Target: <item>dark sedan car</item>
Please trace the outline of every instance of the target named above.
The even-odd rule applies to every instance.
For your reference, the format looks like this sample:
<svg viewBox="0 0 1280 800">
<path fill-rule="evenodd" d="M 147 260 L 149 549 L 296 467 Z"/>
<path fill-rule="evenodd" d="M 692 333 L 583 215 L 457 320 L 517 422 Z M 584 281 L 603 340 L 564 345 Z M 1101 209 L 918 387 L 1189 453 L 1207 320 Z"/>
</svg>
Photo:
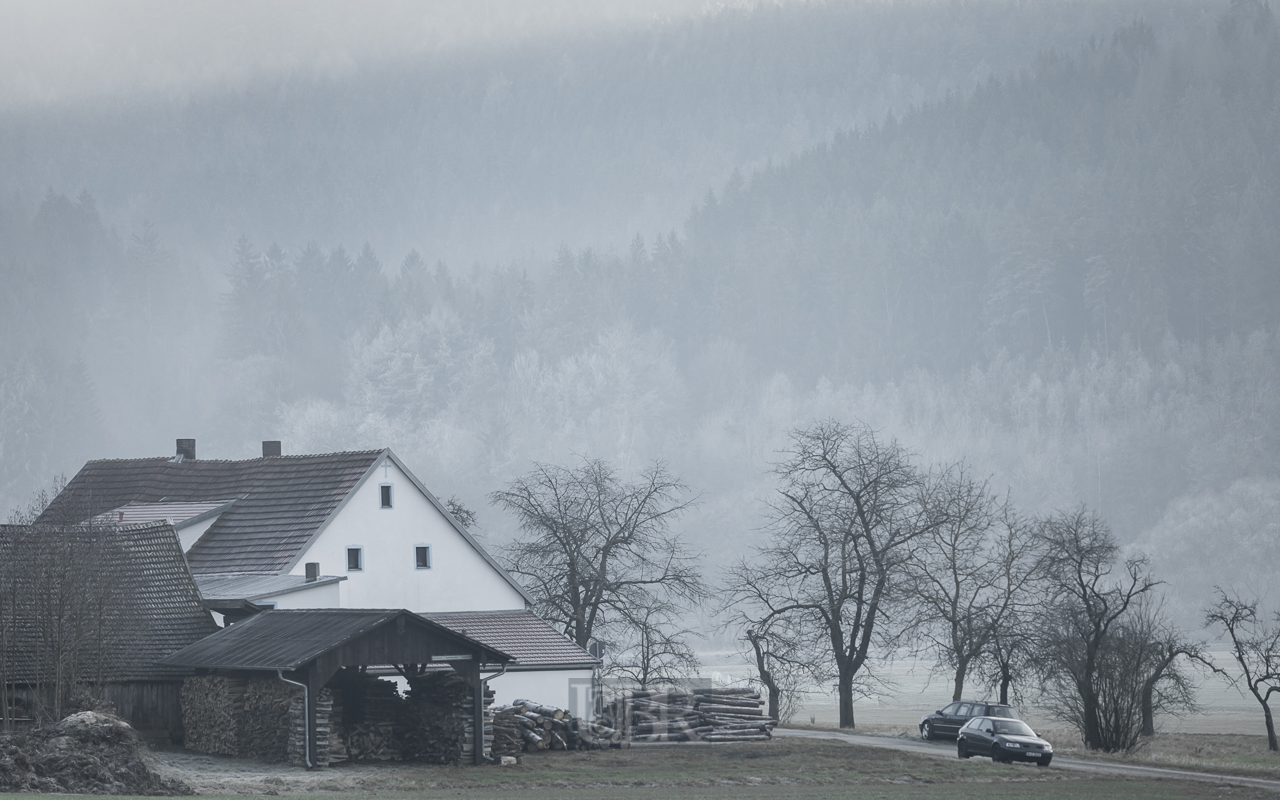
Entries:
<svg viewBox="0 0 1280 800">
<path fill-rule="evenodd" d="M 1010 705 L 983 701 L 958 701 L 922 718 L 919 727 L 922 738 L 928 740 L 939 738 L 955 738 L 961 727 L 972 718 L 982 716 L 1011 718 L 1016 719 L 1017 715 Z"/>
<path fill-rule="evenodd" d="M 995 717 L 978 717 L 971 720 L 960 729 L 957 740 L 957 753 L 960 758 L 968 758 L 974 755 L 989 756 L 995 762 L 1027 761 L 1046 766 L 1052 761 L 1053 751 L 1050 743 L 1036 735 L 1030 727 L 1020 720 Z"/>
</svg>

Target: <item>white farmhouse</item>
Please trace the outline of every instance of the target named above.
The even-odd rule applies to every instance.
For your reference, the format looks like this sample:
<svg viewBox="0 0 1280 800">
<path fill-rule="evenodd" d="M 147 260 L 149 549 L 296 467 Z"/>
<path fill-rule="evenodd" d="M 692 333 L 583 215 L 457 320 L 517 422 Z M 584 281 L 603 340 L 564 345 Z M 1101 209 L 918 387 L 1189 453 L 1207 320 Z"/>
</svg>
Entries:
<svg viewBox="0 0 1280 800">
<path fill-rule="evenodd" d="M 206 606 L 231 621 L 262 609 L 335 608 L 409 609 L 518 659 L 490 683 L 501 703 L 524 697 L 586 714 L 593 701 L 593 674 L 598 661 L 530 611 L 531 598 L 389 449 L 282 457 L 279 442 L 263 442 L 263 458 L 235 461 L 195 459 L 195 440 L 181 439 L 174 457 L 89 461 L 43 514 L 42 521 L 97 521 L 121 526 L 165 519 L 175 527 Z"/>
</svg>

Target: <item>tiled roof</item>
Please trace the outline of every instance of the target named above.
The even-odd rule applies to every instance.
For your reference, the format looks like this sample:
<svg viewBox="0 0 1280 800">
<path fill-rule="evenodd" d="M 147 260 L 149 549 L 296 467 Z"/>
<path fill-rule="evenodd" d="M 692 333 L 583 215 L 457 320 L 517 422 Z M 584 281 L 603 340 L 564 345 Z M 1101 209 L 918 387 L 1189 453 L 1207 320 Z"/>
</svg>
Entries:
<svg viewBox="0 0 1280 800">
<path fill-rule="evenodd" d="M 473 639 L 460 635 L 445 627 L 402 610 L 346 609 L 268 610 L 236 623 L 165 658 L 165 663 L 177 666 L 217 669 L 244 669 L 261 670 L 294 669 L 403 615 L 406 629 L 411 629 L 424 640 L 449 648 L 450 653 L 472 653 L 487 662 L 508 660 L 509 656 Z"/>
<path fill-rule="evenodd" d="M 389 452 L 382 450 L 313 455 L 274 457 L 236 461 L 159 458 L 89 461 L 54 500 L 38 522 L 78 521 L 133 503 L 210 503 L 235 497 L 236 502 L 223 512 L 186 554 L 193 573 L 277 573 L 287 568 L 363 476 Z"/>
<path fill-rule="evenodd" d="M 82 613 L 102 615 L 90 622 L 92 631 L 106 632 L 102 637 L 90 632 L 81 654 L 82 663 L 97 664 L 100 656 L 105 680 L 143 680 L 180 676 L 186 671 L 155 664 L 160 659 L 218 630 L 209 613 L 202 607 L 194 579 L 186 565 L 176 533 L 170 524 L 158 522 L 120 527 L 35 529 L 28 526 L 0 526 L 0 562 L 22 567 L 11 574 L 19 583 L 19 596 L 37 600 L 47 597 L 62 567 L 67 564 L 66 552 L 89 554 L 83 563 L 70 562 L 73 568 L 68 597 L 78 600 L 96 594 L 104 600 L 90 601 Z M 48 618 L 35 603 L 19 607 L 15 637 L 8 650 L 7 678 L 18 683 L 35 680 L 38 633 Z M 44 569 L 42 563 L 55 558 L 58 569 Z M 23 581 L 35 584 L 22 588 Z"/>
<path fill-rule="evenodd" d="M 216 500 L 209 502 L 163 502 L 157 503 L 135 502 L 99 514 L 84 522 L 96 525 L 129 525 L 147 522 L 168 520 L 177 528 L 184 527 L 184 523 L 210 516 L 235 500 Z"/>
<path fill-rule="evenodd" d="M 600 662 L 531 611 L 490 611 L 476 612 L 428 613 L 423 616 L 448 628 L 513 656 L 516 660 L 511 669 L 540 669 L 577 667 L 588 668 Z"/>
<path fill-rule="evenodd" d="M 203 574 L 195 577 L 202 598 L 206 601 L 247 600 L 252 601 L 271 596 L 289 593 L 336 583 L 347 579 L 346 576 L 320 576 L 317 580 L 308 582 L 305 576 L 285 574 L 281 575 L 233 574 Z"/>
</svg>

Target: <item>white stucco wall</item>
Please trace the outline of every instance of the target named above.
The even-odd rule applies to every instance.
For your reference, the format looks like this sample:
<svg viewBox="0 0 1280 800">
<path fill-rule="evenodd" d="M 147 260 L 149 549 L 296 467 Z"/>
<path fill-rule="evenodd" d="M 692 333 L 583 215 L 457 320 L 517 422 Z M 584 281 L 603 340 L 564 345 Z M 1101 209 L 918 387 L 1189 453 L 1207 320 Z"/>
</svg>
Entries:
<svg viewBox="0 0 1280 800">
<path fill-rule="evenodd" d="M 185 554 L 194 544 L 220 516 L 220 514 L 209 517 L 202 521 L 177 529 L 177 533 L 179 537 L 182 550 Z"/>
<path fill-rule="evenodd" d="M 593 711 L 592 684 L 592 670 L 530 671 L 510 672 L 490 680 L 489 685 L 495 692 L 495 705 L 509 705 L 519 698 L 571 711 L 576 716 L 591 716 Z"/>
<path fill-rule="evenodd" d="M 336 582 L 319 586 L 257 599 L 252 602 L 259 603 L 275 603 L 275 608 L 282 609 L 333 608 L 341 607 L 340 592 L 340 587 L 343 582 Z"/>
<path fill-rule="evenodd" d="M 305 562 L 319 562 L 321 574 L 347 576 L 347 580 L 339 583 L 340 608 L 404 608 L 416 612 L 474 611 L 523 609 L 525 599 L 472 547 L 390 459 L 385 470 L 381 465 L 368 477 L 292 570 L 292 574 L 305 575 Z M 347 547 L 363 547 L 363 570 L 347 571 Z M 431 546 L 431 569 L 416 569 L 415 546 Z M 392 485 L 392 509 L 381 508 L 380 484 Z"/>
</svg>

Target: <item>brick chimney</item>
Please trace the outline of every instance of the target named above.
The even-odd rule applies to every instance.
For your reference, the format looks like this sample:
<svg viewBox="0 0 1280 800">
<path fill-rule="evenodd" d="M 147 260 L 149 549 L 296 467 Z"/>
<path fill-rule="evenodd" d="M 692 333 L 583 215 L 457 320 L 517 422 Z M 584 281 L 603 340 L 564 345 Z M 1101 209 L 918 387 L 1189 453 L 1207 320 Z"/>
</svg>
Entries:
<svg viewBox="0 0 1280 800">
<path fill-rule="evenodd" d="M 262 443 L 262 457 L 266 458 L 273 457 L 280 457 L 282 454 L 281 441 L 277 440 L 264 440 Z"/>
<path fill-rule="evenodd" d="M 196 439 L 176 439 L 176 455 L 181 461 L 196 460 Z"/>
</svg>

